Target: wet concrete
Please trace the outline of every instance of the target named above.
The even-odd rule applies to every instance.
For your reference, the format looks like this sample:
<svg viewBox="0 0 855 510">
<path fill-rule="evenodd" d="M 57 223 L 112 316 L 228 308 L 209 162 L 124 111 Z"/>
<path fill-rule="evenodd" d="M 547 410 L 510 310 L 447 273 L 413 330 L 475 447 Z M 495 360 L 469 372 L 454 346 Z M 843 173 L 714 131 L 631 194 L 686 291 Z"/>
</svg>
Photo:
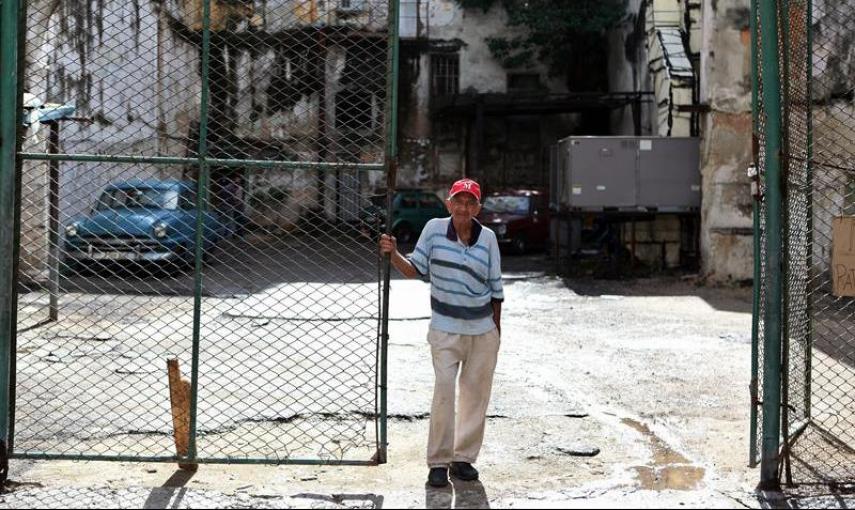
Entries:
<svg viewBox="0 0 855 510">
<path fill-rule="evenodd" d="M 694 465 L 682 454 L 674 450 L 664 441 L 653 433 L 647 425 L 630 418 L 625 418 L 620 422 L 636 430 L 649 440 L 652 457 L 651 464 L 646 466 L 634 466 L 640 486 L 647 490 L 692 490 L 699 486 L 705 475 L 705 469 Z"/>
</svg>

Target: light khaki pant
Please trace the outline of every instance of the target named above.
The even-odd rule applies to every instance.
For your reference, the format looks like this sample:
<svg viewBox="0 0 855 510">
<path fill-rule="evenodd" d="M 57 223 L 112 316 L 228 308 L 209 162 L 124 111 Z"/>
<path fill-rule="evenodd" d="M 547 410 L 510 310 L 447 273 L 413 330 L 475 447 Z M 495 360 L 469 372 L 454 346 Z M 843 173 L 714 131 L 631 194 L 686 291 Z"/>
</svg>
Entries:
<svg viewBox="0 0 855 510">
<path fill-rule="evenodd" d="M 427 452 L 428 467 L 443 467 L 453 462 L 475 462 L 483 442 L 487 409 L 491 394 L 493 378 L 500 342 L 498 331 L 494 330 L 482 335 L 457 335 L 430 329 L 427 339 L 431 347 L 435 376 L 435 384 L 430 423 L 430 428 Z M 455 421 L 455 392 L 459 373 L 460 387 L 459 402 Z"/>
</svg>

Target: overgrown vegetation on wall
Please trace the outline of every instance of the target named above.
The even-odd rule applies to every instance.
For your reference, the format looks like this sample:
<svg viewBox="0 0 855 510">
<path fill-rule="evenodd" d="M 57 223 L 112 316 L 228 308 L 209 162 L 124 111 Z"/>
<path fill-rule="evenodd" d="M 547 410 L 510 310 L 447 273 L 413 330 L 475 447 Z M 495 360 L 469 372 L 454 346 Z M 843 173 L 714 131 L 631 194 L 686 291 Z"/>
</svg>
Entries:
<svg viewBox="0 0 855 510">
<path fill-rule="evenodd" d="M 607 30 L 614 27 L 626 16 L 627 0 L 578 0 L 566 1 L 544 0 L 457 0 L 462 7 L 487 11 L 495 5 L 501 5 L 508 14 L 508 27 L 524 29 L 516 36 L 496 36 L 487 38 L 487 42 L 494 56 L 508 68 L 523 68 L 535 61 L 546 63 L 554 74 L 568 74 L 568 85 L 575 90 L 605 90 L 605 73 L 600 73 L 606 48 L 605 35 Z"/>
</svg>

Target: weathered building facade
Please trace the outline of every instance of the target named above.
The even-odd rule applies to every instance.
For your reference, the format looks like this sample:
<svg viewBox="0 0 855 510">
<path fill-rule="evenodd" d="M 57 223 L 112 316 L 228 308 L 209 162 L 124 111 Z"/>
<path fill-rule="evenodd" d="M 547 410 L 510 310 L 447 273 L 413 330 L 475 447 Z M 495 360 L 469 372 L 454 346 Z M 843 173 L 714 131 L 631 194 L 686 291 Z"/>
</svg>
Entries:
<svg viewBox="0 0 855 510">
<path fill-rule="evenodd" d="M 630 15 L 623 26 L 613 33 L 609 83 L 622 89 L 653 91 L 655 101 L 645 118 L 650 133 L 662 136 L 701 136 L 702 202 L 700 236 L 701 272 L 709 281 L 720 282 L 752 279 L 753 241 L 750 186 L 746 171 L 751 161 L 751 106 L 749 8 L 749 0 L 635 0 L 630 3 Z M 627 117 L 623 114 L 612 117 L 615 131 L 627 131 Z M 668 237 L 671 229 L 654 226 L 650 236 Z"/>
<path fill-rule="evenodd" d="M 388 5 L 386 1 L 264 0 L 212 0 L 206 139 L 210 158 L 345 163 L 383 163 L 384 147 Z M 91 122 L 63 123 L 58 153 L 195 158 L 199 149 L 202 94 L 202 0 L 142 0 L 131 2 L 97 2 L 85 0 L 32 0 L 28 2 L 25 90 L 49 102 L 74 105 L 78 116 Z M 298 167 L 285 173 L 257 165 L 244 168 L 212 168 L 212 201 L 229 199 L 224 190 L 237 197 L 254 225 L 274 229 L 290 229 L 308 210 L 334 220 L 353 220 L 358 214 L 358 197 L 341 194 L 385 181 L 380 172 L 322 172 Z M 133 178 L 196 178 L 192 171 L 176 165 L 86 163 L 65 161 L 59 170 L 60 220 L 63 225 L 89 210 L 106 184 Z M 44 272 L 48 245 L 46 196 L 49 183 L 47 163 L 28 161 L 23 171 L 21 268 L 35 277 Z M 25 151 L 46 152 L 45 130 L 27 132 Z"/>
<path fill-rule="evenodd" d="M 581 91 L 566 74 L 555 75 L 543 62 L 533 61 L 521 68 L 507 68 L 491 54 L 487 38 L 515 33 L 507 25 L 507 14 L 499 1 L 486 11 L 479 8 L 464 9 L 456 0 L 406 0 L 403 4 L 400 97 L 400 120 L 401 168 L 398 183 L 403 186 L 420 186 L 442 190 L 451 179 L 466 175 L 480 180 L 488 190 L 510 187 L 547 187 L 548 183 L 548 148 L 561 138 L 586 128 L 592 135 L 598 129 L 606 135 L 608 123 L 596 124 L 608 106 L 591 107 L 592 100 L 584 104 L 576 93 Z"/>
<path fill-rule="evenodd" d="M 533 60 L 524 68 L 508 68 L 491 53 L 487 39 L 514 33 L 502 3 L 497 1 L 487 12 L 479 8 L 463 9 L 456 0 L 412 0 L 404 7 L 399 141 L 402 149 L 399 185 L 427 187 L 441 192 L 450 180 L 464 175 L 479 179 L 488 191 L 509 187 L 548 188 L 549 182 L 550 147 L 566 136 L 641 135 L 686 136 L 697 131 L 698 115 L 690 109 L 696 102 L 697 89 L 691 65 L 685 57 L 681 77 L 672 70 L 649 71 L 646 47 L 649 37 L 657 37 L 652 17 L 627 16 L 627 21 L 611 33 L 586 66 L 567 66 L 558 74 L 543 62 Z M 656 268 L 677 267 L 694 256 L 695 226 L 676 215 L 649 221 L 651 214 L 636 225 L 615 223 L 628 242 L 634 233 L 633 254 Z M 681 20 L 675 13 L 661 14 L 657 27 L 669 25 L 671 32 L 678 32 Z M 670 100 L 669 107 L 661 107 L 662 99 Z M 635 1 L 634 9 L 638 11 L 643 2 Z M 607 62 L 622 63 L 608 67 Z"/>
<path fill-rule="evenodd" d="M 482 180 L 487 191 L 508 187 L 547 187 L 549 146 L 569 135 L 701 136 L 701 171 L 703 180 L 700 236 L 701 272 L 712 281 L 738 281 L 752 278 L 751 200 L 746 170 L 751 160 L 749 0 L 629 0 L 626 19 L 608 35 L 607 93 L 598 95 L 566 74 L 554 75 L 542 61 L 509 70 L 492 55 L 486 39 L 512 30 L 500 1 L 488 10 L 462 8 L 457 0 L 401 0 L 401 69 L 399 83 L 399 186 L 444 190 L 450 180 L 466 175 Z M 382 157 L 384 77 L 379 75 L 386 1 L 278 0 L 213 0 L 212 9 L 210 135 L 213 157 L 343 162 L 378 162 Z M 91 118 L 91 123 L 63 123 L 59 152 L 193 157 L 200 137 L 200 0 L 142 0 L 130 3 L 71 0 L 30 0 L 28 14 L 26 89 L 46 101 L 75 104 L 79 116 Z M 383 175 L 321 175 L 308 169 L 276 174 L 257 169 L 231 175 L 222 168 L 217 176 L 238 181 L 255 222 L 286 228 L 312 208 L 338 220 L 355 214 L 336 191 L 344 180 L 360 181 L 367 190 L 384 186 Z M 64 222 L 87 209 L 106 183 L 130 176 L 188 177 L 180 167 L 63 163 L 61 174 L 61 215 Z M 29 161 L 24 168 L 22 198 L 22 260 L 38 273 L 46 258 L 47 164 Z M 840 96 L 840 106 L 819 111 L 818 132 L 852 106 L 847 94 L 851 46 L 839 32 L 817 30 L 813 45 L 838 56 L 814 61 L 814 74 L 840 87 L 814 90 L 815 96 Z M 656 260 L 664 243 L 667 266 L 677 265 L 684 234 L 674 217 L 647 223 L 638 231 L 639 258 Z M 851 0 L 817 0 L 813 5 L 817 28 L 830 24 Z M 27 135 L 24 151 L 45 151 L 45 130 Z M 264 196 L 274 196 L 288 206 L 274 210 L 264 207 Z"/>
</svg>

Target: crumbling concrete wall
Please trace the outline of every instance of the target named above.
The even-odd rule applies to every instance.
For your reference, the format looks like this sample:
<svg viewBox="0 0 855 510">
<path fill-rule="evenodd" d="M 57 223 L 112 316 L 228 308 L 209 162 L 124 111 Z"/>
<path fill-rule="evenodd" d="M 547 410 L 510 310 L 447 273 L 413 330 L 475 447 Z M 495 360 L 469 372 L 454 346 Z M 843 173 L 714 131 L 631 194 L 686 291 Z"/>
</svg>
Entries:
<svg viewBox="0 0 855 510">
<path fill-rule="evenodd" d="M 627 7 L 627 16 L 617 27 L 609 32 L 608 37 L 609 48 L 608 69 L 609 89 L 613 92 L 653 92 L 653 86 L 649 67 L 646 44 L 645 23 L 641 7 L 646 0 L 629 0 Z M 631 106 L 627 106 L 612 113 L 610 121 L 614 135 L 635 135 L 635 123 Z M 655 129 L 653 123 L 656 107 L 652 99 L 648 97 L 642 102 L 641 115 L 641 135 L 651 135 Z"/>
<path fill-rule="evenodd" d="M 46 280 L 49 243 L 47 198 L 49 191 L 49 174 L 47 162 L 26 161 L 22 167 L 21 192 L 21 229 L 19 265 L 21 275 L 25 285 L 29 285 L 29 280 Z M 37 98 L 45 99 L 46 66 L 36 64 L 43 61 L 44 44 L 50 19 L 57 7 L 57 0 L 32 0 L 29 5 L 28 32 L 24 49 L 28 67 L 26 89 Z M 46 149 L 47 130 L 31 128 L 26 134 L 22 147 L 23 152 L 40 152 Z"/>
<path fill-rule="evenodd" d="M 463 9 L 456 0 L 439 0 L 431 2 L 430 10 L 430 39 L 463 41 L 464 46 L 460 54 L 460 88 L 463 93 L 469 90 L 480 92 L 495 92 L 499 93 L 507 91 L 507 70 L 492 55 L 486 41 L 487 37 L 508 36 L 515 35 L 507 25 L 507 14 L 502 6 L 498 2 L 486 12 L 479 8 Z M 547 69 L 540 63 L 534 63 L 528 70 L 545 74 Z"/>
<path fill-rule="evenodd" d="M 752 278 L 753 245 L 750 190 L 745 171 L 751 160 L 751 85 L 749 11 L 749 0 L 704 1 L 704 12 L 701 87 L 702 101 L 710 105 L 711 111 L 705 116 L 703 128 L 704 142 L 702 163 L 704 202 L 702 240 L 705 273 L 714 281 L 740 280 Z M 855 138 L 855 105 L 852 98 L 855 70 L 855 55 L 850 14 L 855 8 L 854 0 L 820 0 L 812 3 L 812 74 L 811 91 L 813 104 L 822 103 L 812 109 L 814 159 L 819 163 L 851 169 L 855 154 L 850 141 Z M 829 242 L 831 219 L 839 214 L 851 214 L 854 210 L 845 198 L 852 181 L 846 172 L 816 164 L 814 168 L 814 269 L 822 271 L 829 263 L 831 246 Z M 805 86 L 794 77 L 793 86 Z M 803 126 L 805 119 L 793 119 Z"/>
<path fill-rule="evenodd" d="M 89 117 L 92 123 L 61 122 L 59 152 L 75 154 L 150 155 L 185 155 L 190 120 L 198 117 L 198 94 L 200 84 L 194 68 L 186 66 L 198 61 L 197 52 L 169 32 L 159 13 L 160 3 L 156 1 L 100 4 L 78 0 L 38 0 L 29 3 L 27 20 L 25 90 L 46 102 L 75 105 L 77 117 Z M 141 165 L 62 162 L 59 171 L 60 239 L 65 225 L 89 210 L 98 194 L 109 182 L 134 177 L 181 177 L 181 168 Z M 46 163 L 25 162 L 22 174 L 22 212 L 21 268 L 25 278 L 41 279 L 46 273 L 48 238 L 48 167 Z M 47 128 L 35 126 L 27 131 L 24 142 L 25 151 L 46 152 Z"/>
<path fill-rule="evenodd" d="M 383 161 L 386 2 L 365 2 L 362 9 L 341 10 L 337 3 L 300 0 L 213 0 L 210 71 L 209 144 L 212 157 L 377 163 Z M 28 6 L 26 90 L 49 102 L 74 104 L 78 116 L 91 118 L 92 123 L 62 123 L 59 152 L 75 154 L 194 157 L 198 147 L 201 94 L 201 0 L 136 0 L 132 2 L 93 2 L 86 0 L 32 0 Z M 60 222 L 65 225 L 87 211 L 108 182 L 133 178 L 192 178 L 194 174 L 177 165 L 79 163 L 63 162 L 60 171 Z M 24 173 L 22 264 L 40 273 L 46 259 L 46 221 L 47 165 L 27 162 Z M 249 175 L 259 196 L 266 196 L 285 181 L 294 190 L 282 206 L 292 224 L 313 198 L 332 215 L 337 209 L 333 190 L 320 199 L 321 189 L 336 190 L 336 174 L 320 179 L 315 171 L 292 171 L 274 183 Z M 337 115 L 347 101 L 367 115 L 351 120 L 350 126 L 339 126 Z M 44 133 L 29 132 L 24 150 L 46 151 Z M 325 38 L 317 28 L 328 25 L 360 35 Z"/>
<path fill-rule="evenodd" d="M 429 38 L 422 41 L 405 41 L 404 46 L 413 50 L 402 58 L 401 100 L 399 125 L 400 129 L 401 163 L 398 179 L 399 186 L 432 188 L 444 192 L 449 181 L 467 175 L 493 182 L 498 186 L 504 184 L 536 186 L 547 183 L 546 175 L 532 175 L 531 167 L 541 168 L 543 156 L 538 148 L 531 148 L 535 140 L 523 140 L 527 135 L 539 138 L 537 145 L 544 147 L 571 133 L 576 121 L 576 115 L 542 116 L 528 119 L 520 118 L 508 123 L 505 117 L 486 118 L 483 128 L 485 135 L 478 167 L 478 175 L 472 174 L 470 148 L 474 135 L 474 128 L 466 117 L 442 118 L 432 117 L 431 90 L 431 44 L 459 46 L 460 94 L 491 93 L 508 93 L 508 73 L 521 72 L 538 74 L 545 90 L 552 92 L 567 92 L 565 77 L 550 75 L 548 67 L 539 61 L 521 69 L 506 69 L 491 53 L 486 41 L 488 37 L 508 36 L 507 14 L 499 2 L 486 12 L 479 8 L 463 9 L 456 0 L 432 0 L 425 10 L 427 19 L 418 21 L 429 29 L 420 35 Z M 508 150 L 508 140 L 519 145 L 516 150 Z M 536 135 L 531 133 L 531 125 L 537 125 Z M 513 182 L 517 175 L 523 182 Z M 520 127 L 528 121 L 528 128 Z"/>
<path fill-rule="evenodd" d="M 700 135 L 702 139 L 700 165 L 702 180 L 702 197 L 700 239 L 701 271 L 712 283 L 752 279 L 753 263 L 752 201 L 746 170 L 751 160 L 751 123 L 750 42 L 748 10 L 749 0 L 704 0 L 701 5 L 700 64 L 700 104 L 709 106 L 709 112 L 701 116 Z M 649 73 L 650 54 L 633 62 L 634 52 L 647 53 L 640 35 L 633 34 L 628 21 L 612 35 L 610 67 L 611 88 L 632 84 L 639 90 L 653 86 Z M 659 120 L 646 108 L 643 125 L 654 133 L 662 131 Z M 625 114 L 613 119 L 613 126 L 622 133 L 632 133 L 631 122 Z M 629 13 L 637 13 L 646 2 L 648 10 L 654 4 L 645 0 L 631 1 Z M 692 46 L 697 45 L 695 23 L 692 28 Z M 657 223 L 656 231 L 668 231 L 664 224 Z M 688 132 L 672 133 L 672 136 L 689 136 Z M 675 11 L 684 0 L 674 0 Z"/>
<path fill-rule="evenodd" d="M 703 198 L 701 231 L 702 271 L 710 282 L 749 280 L 753 277 L 753 242 L 752 199 L 746 171 L 751 161 L 752 117 L 751 110 L 750 13 L 748 0 L 704 0 L 703 13 L 700 82 L 701 103 L 709 105 L 710 111 L 702 117 L 701 132 L 702 136 L 701 165 Z"/>
<path fill-rule="evenodd" d="M 651 58 L 648 49 L 650 21 L 647 19 L 653 15 L 646 10 L 654 8 L 651 0 L 630 0 L 627 5 L 627 17 L 609 33 L 609 57 L 608 61 L 609 89 L 613 92 L 656 92 L 651 71 Z M 636 258 L 651 268 L 658 270 L 676 268 L 691 262 L 684 259 L 691 254 L 681 254 L 682 244 L 691 244 L 692 240 L 682 238 L 689 233 L 682 231 L 679 215 L 660 214 L 649 221 L 635 223 L 635 234 L 631 223 L 621 225 L 620 237 L 625 248 L 633 252 Z M 659 124 L 657 99 L 654 95 L 643 97 L 640 113 L 640 135 L 647 136 L 658 134 L 663 126 Z M 631 136 L 636 134 L 632 108 L 628 106 L 612 113 L 611 124 L 614 135 Z M 675 136 L 689 136 L 687 131 L 671 133 Z M 666 6 L 670 12 L 674 6 Z M 662 62 L 655 62 L 658 67 Z"/>
</svg>

